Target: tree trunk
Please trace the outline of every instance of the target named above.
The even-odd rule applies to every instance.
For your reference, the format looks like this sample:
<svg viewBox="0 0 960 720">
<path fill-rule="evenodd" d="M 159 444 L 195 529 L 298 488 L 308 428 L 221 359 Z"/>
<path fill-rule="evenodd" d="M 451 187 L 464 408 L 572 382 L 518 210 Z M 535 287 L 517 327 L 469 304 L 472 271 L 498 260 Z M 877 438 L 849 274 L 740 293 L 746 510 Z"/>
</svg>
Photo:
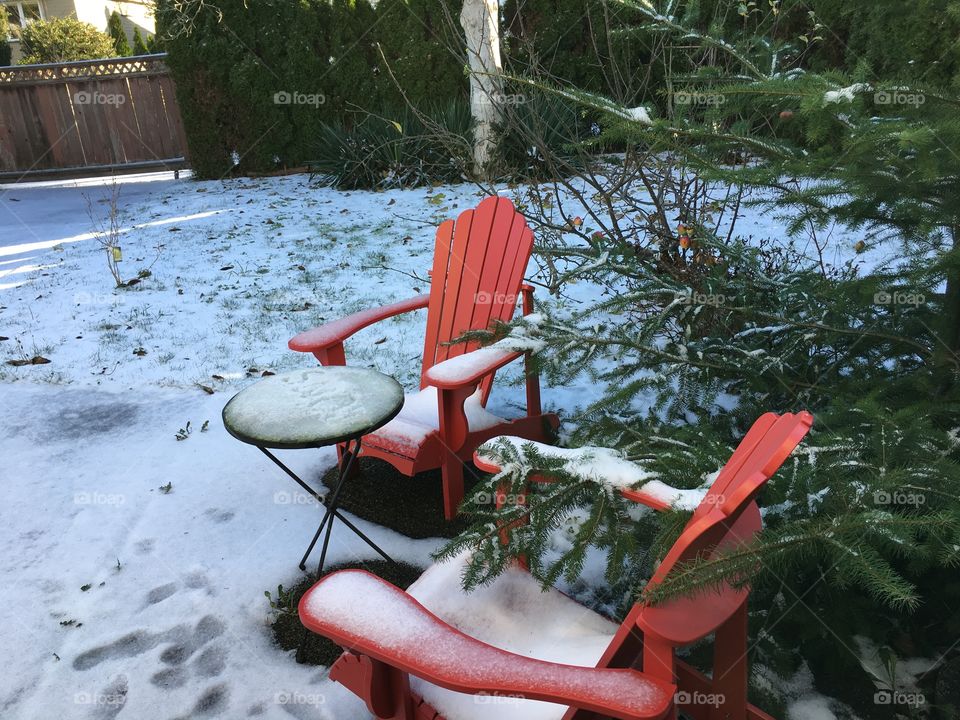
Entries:
<svg viewBox="0 0 960 720">
<path fill-rule="evenodd" d="M 496 127 L 502 118 L 501 108 L 503 84 L 500 74 L 502 69 L 499 36 L 499 0 L 464 0 L 459 22 L 465 31 L 470 76 L 471 111 L 474 122 L 474 170 L 481 177 L 487 177 L 496 143 Z"/>
</svg>

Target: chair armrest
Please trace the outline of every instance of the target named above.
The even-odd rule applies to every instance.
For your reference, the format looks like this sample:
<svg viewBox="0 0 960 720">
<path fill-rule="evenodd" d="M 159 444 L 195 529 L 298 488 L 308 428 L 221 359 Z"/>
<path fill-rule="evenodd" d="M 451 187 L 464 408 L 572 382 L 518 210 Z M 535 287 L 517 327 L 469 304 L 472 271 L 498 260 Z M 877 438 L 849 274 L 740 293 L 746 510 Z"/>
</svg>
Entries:
<svg viewBox="0 0 960 720">
<path fill-rule="evenodd" d="M 664 511 L 671 509 L 694 510 L 706 496 L 708 488 L 678 489 L 656 480 L 644 479 L 645 472 L 642 468 L 618 455 L 615 451 L 604 448 L 565 449 L 510 436 L 500 436 L 487 441 L 477 448 L 474 454 L 474 463 L 480 471 L 496 474 L 502 470 L 502 458 L 496 447 L 498 441 L 507 440 L 519 451 L 523 446 L 532 445 L 544 456 L 561 458 L 567 461 L 567 470 L 572 474 L 609 485 L 617 489 L 626 499 L 643 504 L 655 510 Z M 530 478 L 532 482 L 545 482 L 545 478 L 535 476 Z M 642 482 L 639 488 L 631 487 Z"/>
<path fill-rule="evenodd" d="M 697 508 L 706 496 L 709 488 L 679 489 L 653 479 L 637 489 L 622 489 L 621 494 L 627 499 L 639 503 L 658 511 L 677 510 L 693 511 Z"/>
<path fill-rule="evenodd" d="M 378 308 L 362 311 L 328 323 L 316 328 L 300 333 L 288 342 L 288 347 L 293 351 L 315 353 L 341 343 L 346 339 L 365 327 L 387 318 L 427 307 L 430 295 L 426 294 Z"/>
<path fill-rule="evenodd" d="M 564 704 L 624 720 L 663 718 L 672 707 L 675 687 L 631 669 L 611 669 L 553 663 L 505 651 L 475 639 L 445 623 L 408 594 L 381 579 L 362 570 L 345 570 L 325 576 L 304 595 L 298 607 L 301 620 L 308 629 L 332 639 L 351 653 L 367 657 L 441 687 L 467 694 L 492 694 Z"/>
<path fill-rule="evenodd" d="M 442 389 L 452 389 L 475 385 L 486 376 L 525 354 L 517 351 L 501 349 L 491 345 L 444 361 L 432 366 L 424 375 L 426 384 Z"/>
</svg>

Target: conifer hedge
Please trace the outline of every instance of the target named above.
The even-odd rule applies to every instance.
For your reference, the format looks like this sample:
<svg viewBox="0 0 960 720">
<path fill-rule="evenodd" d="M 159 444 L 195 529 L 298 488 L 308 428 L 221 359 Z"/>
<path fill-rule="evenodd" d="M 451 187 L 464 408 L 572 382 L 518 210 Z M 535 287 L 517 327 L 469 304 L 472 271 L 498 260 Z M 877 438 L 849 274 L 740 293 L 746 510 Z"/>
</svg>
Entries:
<svg viewBox="0 0 960 720">
<path fill-rule="evenodd" d="M 390 113 L 405 103 L 390 72 L 402 86 L 409 101 L 417 105 L 436 104 L 467 95 L 462 60 L 450 51 L 459 46 L 441 0 L 383 0 L 375 7 L 366 0 L 263 0 L 251 4 L 240 0 L 224 0 L 216 5 L 160 0 L 157 12 L 158 31 L 169 54 L 168 62 L 176 82 L 194 170 L 198 177 L 219 177 L 230 172 L 259 172 L 300 165 L 312 158 L 324 123 L 351 124 L 366 113 Z"/>
</svg>

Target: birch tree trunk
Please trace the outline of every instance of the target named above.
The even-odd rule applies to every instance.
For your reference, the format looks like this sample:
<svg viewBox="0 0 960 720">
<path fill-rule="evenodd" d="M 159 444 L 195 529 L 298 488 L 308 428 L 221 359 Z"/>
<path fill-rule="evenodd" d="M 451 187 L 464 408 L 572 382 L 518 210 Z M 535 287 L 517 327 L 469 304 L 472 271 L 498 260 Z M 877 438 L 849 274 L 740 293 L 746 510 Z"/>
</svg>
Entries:
<svg viewBox="0 0 960 720">
<path fill-rule="evenodd" d="M 474 122 L 474 170 L 479 175 L 484 178 L 490 169 L 490 163 L 496 144 L 495 129 L 502 116 L 500 105 L 503 95 L 502 70 L 499 35 L 499 0 L 464 0 L 460 18 L 461 25 L 465 32 L 470 73 L 471 112 Z"/>
</svg>

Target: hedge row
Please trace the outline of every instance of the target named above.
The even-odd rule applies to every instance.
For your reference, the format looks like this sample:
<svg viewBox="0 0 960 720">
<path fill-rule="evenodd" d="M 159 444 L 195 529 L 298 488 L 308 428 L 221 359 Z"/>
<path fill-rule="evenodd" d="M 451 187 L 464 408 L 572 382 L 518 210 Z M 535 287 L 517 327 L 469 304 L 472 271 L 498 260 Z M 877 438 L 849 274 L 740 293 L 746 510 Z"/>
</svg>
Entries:
<svg viewBox="0 0 960 720">
<path fill-rule="evenodd" d="M 378 112 L 403 105 L 403 99 L 390 75 L 391 71 L 414 104 L 466 97 L 467 85 L 462 59 L 448 49 L 461 45 L 451 34 L 440 0 L 380 0 L 375 8 L 366 0 L 223 0 L 215 6 L 199 2 L 189 23 L 184 23 L 172 0 L 159 0 L 157 13 L 158 33 L 162 35 L 176 83 L 194 169 L 200 177 L 218 177 L 230 172 L 262 171 L 300 165 L 314 154 L 314 145 L 325 122 L 347 123 L 364 111 Z"/>
</svg>

